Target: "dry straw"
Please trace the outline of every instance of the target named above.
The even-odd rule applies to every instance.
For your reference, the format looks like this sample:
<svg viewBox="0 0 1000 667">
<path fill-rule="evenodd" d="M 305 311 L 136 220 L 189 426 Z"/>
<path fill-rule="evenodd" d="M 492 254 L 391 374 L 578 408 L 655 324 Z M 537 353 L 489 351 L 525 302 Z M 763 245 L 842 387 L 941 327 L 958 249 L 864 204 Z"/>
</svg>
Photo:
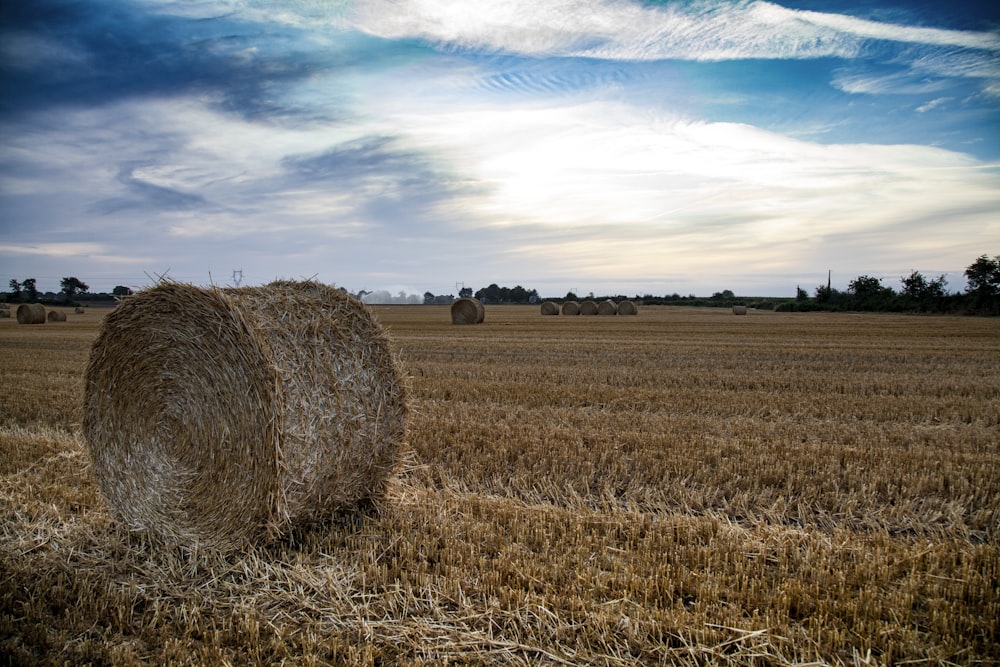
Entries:
<svg viewBox="0 0 1000 667">
<path fill-rule="evenodd" d="M 84 314 L 85 312 L 85 310 L 81 307 L 77 307 L 74 309 L 74 313 L 77 314 Z"/>
<path fill-rule="evenodd" d="M 580 304 L 580 315 L 596 315 L 598 312 L 598 307 L 595 301 L 590 300 L 586 300 Z"/>
<path fill-rule="evenodd" d="M 575 301 L 567 301 L 563 303 L 561 311 L 562 315 L 571 316 L 580 315 L 580 304 Z"/>
<path fill-rule="evenodd" d="M 637 306 L 633 301 L 629 300 L 623 300 L 618 306 L 618 315 L 637 315 L 638 310 Z"/>
<path fill-rule="evenodd" d="M 747 307 L 742 305 L 736 305 L 732 307 L 733 314 L 738 315 L 747 315 Z"/>
<path fill-rule="evenodd" d="M 66 314 L 62 311 L 50 310 L 47 314 L 47 322 L 65 322 L 67 318 Z"/>
<path fill-rule="evenodd" d="M 558 315 L 560 311 L 559 306 L 555 303 L 550 301 L 546 301 L 541 304 L 541 315 L 546 316 L 551 316 Z"/>
<path fill-rule="evenodd" d="M 453 324 L 478 324 L 483 322 L 485 317 L 485 307 L 479 300 L 471 298 L 460 298 L 452 303 L 451 308 L 451 316 Z"/>
<path fill-rule="evenodd" d="M 352 506 L 380 498 L 400 458 L 407 410 L 405 386 L 387 337 L 367 308 L 344 292 L 315 282 L 276 282 L 261 288 L 210 289 L 165 282 L 125 301 L 107 317 L 92 348 L 85 378 L 84 430 L 100 490 L 121 520 L 132 528 L 146 531 L 169 544 L 226 549 L 267 541 Z"/>
<path fill-rule="evenodd" d="M 40 304 L 23 304 L 17 307 L 16 317 L 19 324 L 41 324 L 46 322 L 46 314 L 44 306 Z"/>
<path fill-rule="evenodd" d="M 605 316 L 617 315 L 618 307 L 613 300 L 606 300 L 597 305 L 597 315 Z"/>
</svg>

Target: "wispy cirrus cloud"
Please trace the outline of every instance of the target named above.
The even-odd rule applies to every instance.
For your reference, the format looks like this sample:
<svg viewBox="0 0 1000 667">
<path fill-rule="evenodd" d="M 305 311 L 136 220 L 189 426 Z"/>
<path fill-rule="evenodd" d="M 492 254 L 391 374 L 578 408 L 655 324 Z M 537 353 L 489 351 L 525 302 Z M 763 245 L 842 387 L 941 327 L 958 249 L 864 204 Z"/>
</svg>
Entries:
<svg viewBox="0 0 1000 667">
<path fill-rule="evenodd" d="M 466 48 L 518 54 L 637 60 L 664 59 L 705 60 L 779 58 L 854 57 L 868 40 L 889 41 L 1000 52 L 1000 34 L 891 24 L 844 15 L 786 8 L 770 2 L 699 2 L 653 6 L 600 0 L 559 0 L 543 3 L 529 1 L 452 3 L 445 0 L 411 0 L 407 2 L 376 1 L 359 4 L 345 20 L 353 27 L 386 39 L 417 38 L 448 48 Z"/>
</svg>

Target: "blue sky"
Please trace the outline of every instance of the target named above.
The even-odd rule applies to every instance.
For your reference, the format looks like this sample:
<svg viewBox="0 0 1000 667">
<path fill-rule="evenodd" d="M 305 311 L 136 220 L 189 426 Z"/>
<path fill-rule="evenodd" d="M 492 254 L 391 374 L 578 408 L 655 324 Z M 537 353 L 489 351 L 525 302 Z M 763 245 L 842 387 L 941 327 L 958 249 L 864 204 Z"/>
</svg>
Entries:
<svg viewBox="0 0 1000 667">
<path fill-rule="evenodd" d="M 58 291 L 60 277 L 77 276 L 95 291 L 147 286 L 157 274 L 197 284 L 231 284 L 234 269 L 242 269 L 243 284 L 311 277 L 354 290 L 456 293 L 456 286 L 522 285 L 542 293 L 710 294 L 727 288 L 744 295 L 794 295 L 797 285 L 812 292 L 832 269 L 837 288 L 865 273 L 893 287 L 914 269 L 931 278 L 946 273 L 951 290 L 964 289 L 963 270 L 981 254 L 1000 255 L 1000 9 L 986 2 L 710 2 L 373 0 L 361 2 L 218 0 L 37 0 L 0 7 L 0 281 L 36 277 L 39 289 Z"/>
</svg>

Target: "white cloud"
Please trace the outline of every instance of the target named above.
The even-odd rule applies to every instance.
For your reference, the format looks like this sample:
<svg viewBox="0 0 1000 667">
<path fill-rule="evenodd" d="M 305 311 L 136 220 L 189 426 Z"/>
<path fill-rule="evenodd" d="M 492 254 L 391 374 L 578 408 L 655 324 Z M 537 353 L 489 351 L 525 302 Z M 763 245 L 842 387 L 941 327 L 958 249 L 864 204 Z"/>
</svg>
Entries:
<svg viewBox="0 0 1000 667">
<path fill-rule="evenodd" d="M 1000 34 L 895 25 L 842 15 L 790 9 L 768 2 L 698 2 L 654 7 L 604 0 L 556 0 L 542 3 L 526 0 L 498 3 L 485 0 L 455 3 L 447 0 L 374 0 L 358 4 L 352 16 L 345 20 L 349 26 L 386 39 L 418 38 L 451 46 L 530 55 L 554 55 L 634 60 L 669 59 L 712 60 L 751 58 L 813 58 L 831 56 L 849 57 L 857 54 L 864 40 L 880 40 L 995 51 L 1000 50 Z"/>
</svg>

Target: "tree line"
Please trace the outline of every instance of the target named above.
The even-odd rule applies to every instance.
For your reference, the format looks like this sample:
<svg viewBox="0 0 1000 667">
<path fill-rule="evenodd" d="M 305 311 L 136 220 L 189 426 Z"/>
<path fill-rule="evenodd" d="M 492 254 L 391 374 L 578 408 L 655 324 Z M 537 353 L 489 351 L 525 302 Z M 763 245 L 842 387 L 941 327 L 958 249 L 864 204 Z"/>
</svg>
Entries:
<svg viewBox="0 0 1000 667">
<path fill-rule="evenodd" d="M 784 311 L 868 311 L 958 313 L 1000 315 L 1000 254 L 992 257 L 983 254 L 963 271 L 968 283 L 965 292 L 949 292 L 945 275 L 929 278 L 916 270 L 901 279 L 901 289 L 897 291 L 881 283 L 883 279 L 862 274 L 850 282 L 846 291 L 835 289 L 829 283 L 816 287 L 812 296 L 804 289 L 797 287 L 795 298 L 764 298 L 756 300 L 737 296 L 730 290 L 717 291 L 709 299 L 675 294 L 665 296 L 635 295 L 635 299 L 649 305 L 660 304 L 727 307 L 741 305 Z M 89 295 L 89 286 L 75 277 L 63 277 L 59 294 L 37 292 L 36 279 L 10 280 L 10 291 L 4 295 L 8 302 L 49 302 L 55 304 L 75 305 L 75 299 L 108 299 L 132 294 L 132 289 L 117 285 L 110 295 L 105 293 Z M 473 298 L 492 304 L 525 304 L 540 301 L 538 291 L 518 285 L 511 288 L 494 283 L 477 290 L 462 286 L 457 298 Z M 369 303 L 451 304 L 456 298 L 453 294 L 436 295 L 428 291 L 422 297 L 401 293 L 394 297 L 388 293 L 362 291 L 354 296 Z M 599 300 L 610 299 L 619 301 L 629 298 L 622 295 L 595 296 L 591 293 L 584 298 Z M 575 292 L 568 292 L 565 297 L 551 299 L 557 301 L 581 299 Z"/>
<path fill-rule="evenodd" d="M 828 310 L 956 313 L 1000 315 L 1000 255 L 992 257 L 983 254 L 963 271 L 968 283 L 965 291 L 950 293 L 947 288 L 947 281 L 944 274 L 931 279 L 916 271 L 900 279 L 902 288 L 898 291 L 882 284 L 882 279 L 866 275 L 859 276 L 850 282 L 846 291 L 837 290 L 828 284 L 816 287 L 812 299 L 803 289 L 797 288 L 796 301 L 779 305 L 777 309 L 792 311 Z"/>
</svg>

